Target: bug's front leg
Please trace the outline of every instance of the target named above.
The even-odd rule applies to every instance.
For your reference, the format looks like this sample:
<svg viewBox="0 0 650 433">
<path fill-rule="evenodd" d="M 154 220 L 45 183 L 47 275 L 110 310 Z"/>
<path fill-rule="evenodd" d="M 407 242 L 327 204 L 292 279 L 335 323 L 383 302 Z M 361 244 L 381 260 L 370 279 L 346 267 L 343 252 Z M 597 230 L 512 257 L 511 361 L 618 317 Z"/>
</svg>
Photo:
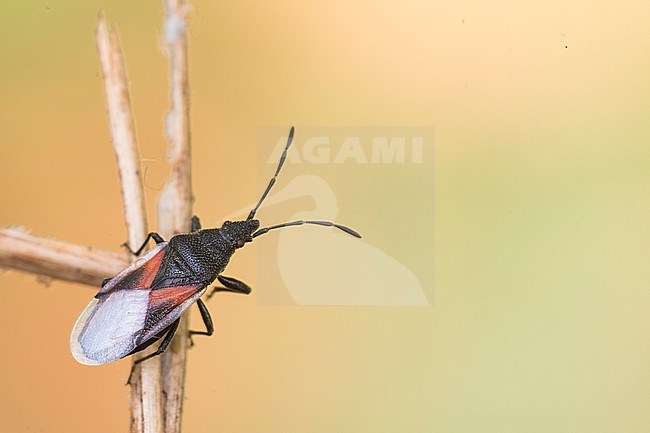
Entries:
<svg viewBox="0 0 650 433">
<path fill-rule="evenodd" d="M 223 286 L 216 286 L 212 288 L 211 292 L 207 295 L 206 299 L 210 299 L 216 292 L 220 292 L 224 291 L 245 294 L 250 294 L 252 290 L 250 286 L 243 282 L 234 278 L 221 275 L 220 274 L 217 278 Z"/>
<path fill-rule="evenodd" d="M 134 252 L 130 247 L 126 241 L 122 246 L 126 248 L 130 253 L 136 256 L 139 256 L 147 244 L 150 239 L 154 239 L 157 245 L 161 243 L 166 241 L 156 232 L 150 232 L 145 239 L 142 245 Z"/>
<path fill-rule="evenodd" d="M 211 336 L 214 331 L 214 326 L 209 311 L 203 302 L 199 298 L 197 301 L 197 305 L 200 311 L 201 316 L 204 323 L 206 327 L 206 331 L 194 331 L 190 330 L 189 333 L 190 345 L 193 346 L 194 344 L 192 337 L 194 335 L 204 335 Z"/>
</svg>

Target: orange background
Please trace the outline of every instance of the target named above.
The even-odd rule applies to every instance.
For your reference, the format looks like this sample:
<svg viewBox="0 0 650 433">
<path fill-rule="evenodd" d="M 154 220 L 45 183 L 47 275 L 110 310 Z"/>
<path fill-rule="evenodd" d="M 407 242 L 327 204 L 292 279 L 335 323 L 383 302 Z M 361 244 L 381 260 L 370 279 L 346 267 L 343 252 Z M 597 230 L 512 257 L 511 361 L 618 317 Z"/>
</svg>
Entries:
<svg viewBox="0 0 650 433">
<path fill-rule="evenodd" d="M 184 425 L 187 432 L 331 432 L 338 431 L 405 432 L 646 432 L 650 430 L 649 249 L 650 138 L 648 1 L 527 3 L 466 1 L 271 2 L 267 3 L 194 1 L 190 21 L 194 208 L 206 225 L 218 225 L 222 216 L 246 206 L 258 194 L 255 146 L 258 127 L 268 125 L 431 125 L 436 131 L 435 215 L 430 215 L 436 241 L 428 252 L 436 274 L 434 304 L 429 308 L 261 307 L 251 297 L 221 296 L 210 304 L 218 332 L 190 352 Z M 153 229 L 156 193 L 167 175 L 163 121 L 168 106 L 167 61 L 159 48 L 162 29 L 161 1 L 2 2 L 0 21 L 0 225 L 20 224 L 39 234 L 114 250 L 126 239 L 118 181 L 108 131 L 103 92 L 93 35 L 100 9 L 117 25 L 125 54 Z M 5 432 L 126 432 L 129 360 L 100 367 L 81 367 L 68 352 L 69 331 L 95 289 L 57 282 L 39 283 L 35 277 L 10 271 L 0 274 L 0 427 Z M 257 287 L 255 246 L 240 251 L 227 272 Z M 371 214 L 362 212 L 349 224 L 360 229 Z"/>
</svg>

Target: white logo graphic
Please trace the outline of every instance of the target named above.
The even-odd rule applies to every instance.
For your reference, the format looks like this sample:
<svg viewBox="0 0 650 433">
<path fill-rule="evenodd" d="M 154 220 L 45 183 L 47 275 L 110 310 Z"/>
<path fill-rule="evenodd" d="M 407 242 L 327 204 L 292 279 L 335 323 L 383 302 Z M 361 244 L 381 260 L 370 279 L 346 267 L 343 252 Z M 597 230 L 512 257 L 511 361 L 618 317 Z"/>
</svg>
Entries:
<svg viewBox="0 0 650 433">
<path fill-rule="evenodd" d="M 273 235 L 277 237 L 277 266 L 280 277 L 294 302 L 301 305 L 369 305 L 398 306 L 415 305 L 426 306 L 430 304 L 416 275 L 384 251 L 373 246 L 370 238 L 357 239 L 335 230 L 324 230 L 320 227 L 301 226 L 279 230 Z M 262 214 L 265 207 L 307 196 L 312 199 L 314 205 L 311 209 L 298 212 L 288 217 L 286 221 L 300 220 L 337 220 L 338 210 L 336 194 L 324 179 L 314 175 L 301 175 L 295 177 L 283 188 L 268 197 L 260 208 Z M 244 215 L 249 211 L 247 207 L 233 215 Z M 275 260 L 267 255 L 259 260 Z M 257 242 L 270 241 L 268 237 Z M 260 215 L 264 226 L 264 217 Z"/>
</svg>

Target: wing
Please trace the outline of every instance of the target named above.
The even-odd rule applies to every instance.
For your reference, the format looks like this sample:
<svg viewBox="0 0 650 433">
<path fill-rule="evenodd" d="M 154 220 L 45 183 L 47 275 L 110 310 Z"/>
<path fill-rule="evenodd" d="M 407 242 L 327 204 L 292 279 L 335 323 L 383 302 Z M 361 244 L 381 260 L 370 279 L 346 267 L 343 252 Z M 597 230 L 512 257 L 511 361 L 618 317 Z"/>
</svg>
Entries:
<svg viewBox="0 0 650 433">
<path fill-rule="evenodd" d="M 148 290 L 161 267 L 168 245 L 167 241 L 159 244 L 142 257 L 135 261 L 128 267 L 104 284 L 100 290 L 96 297 L 101 297 L 102 295 L 121 290 Z"/>
<path fill-rule="evenodd" d="M 189 285 L 151 290 L 151 284 L 159 270 L 166 251 L 167 243 L 161 243 L 118 275 L 106 283 L 81 314 L 72 331 L 70 342 L 72 354 L 78 362 L 88 365 L 99 365 L 117 360 L 142 349 L 160 337 L 161 332 L 179 318 L 186 309 L 202 295 L 207 287 L 202 285 Z"/>
</svg>

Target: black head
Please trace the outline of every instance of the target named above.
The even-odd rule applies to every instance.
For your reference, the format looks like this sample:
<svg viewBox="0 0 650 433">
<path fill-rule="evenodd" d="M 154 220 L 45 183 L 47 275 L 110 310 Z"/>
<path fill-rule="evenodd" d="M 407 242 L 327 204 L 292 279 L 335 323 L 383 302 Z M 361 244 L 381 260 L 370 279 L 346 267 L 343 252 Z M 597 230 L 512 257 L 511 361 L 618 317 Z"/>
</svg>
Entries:
<svg viewBox="0 0 650 433">
<path fill-rule="evenodd" d="M 252 242 L 253 239 L 252 234 L 259 228 L 260 224 L 258 220 L 254 219 L 248 219 L 244 221 L 237 221 L 233 222 L 229 221 L 224 222 L 219 231 L 222 237 L 231 245 L 235 248 L 241 248 L 248 242 Z"/>
</svg>

